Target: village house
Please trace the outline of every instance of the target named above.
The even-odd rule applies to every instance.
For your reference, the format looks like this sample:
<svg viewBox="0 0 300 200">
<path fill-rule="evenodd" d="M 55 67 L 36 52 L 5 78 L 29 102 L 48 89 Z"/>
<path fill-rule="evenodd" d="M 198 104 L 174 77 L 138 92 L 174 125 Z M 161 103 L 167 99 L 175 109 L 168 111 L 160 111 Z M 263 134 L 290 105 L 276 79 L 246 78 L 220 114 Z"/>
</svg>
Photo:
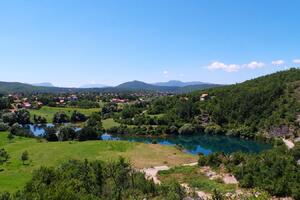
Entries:
<svg viewBox="0 0 300 200">
<path fill-rule="evenodd" d="M 113 103 L 125 103 L 128 101 L 125 99 L 114 98 L 110 101 Z"/>
<path fill-rule="evenodd" d="M 26 109 L 30 109 L 32 105 L 28 102 L 23 102 L 22 105 L 22 107 Z"/>
<path fill-rule="evenodd" d="M 205 93 L 203 94 L 201 94 L 200 99 L 200 101 L 204 101 L 209 99 L 209 94 Z"/>
</svg>

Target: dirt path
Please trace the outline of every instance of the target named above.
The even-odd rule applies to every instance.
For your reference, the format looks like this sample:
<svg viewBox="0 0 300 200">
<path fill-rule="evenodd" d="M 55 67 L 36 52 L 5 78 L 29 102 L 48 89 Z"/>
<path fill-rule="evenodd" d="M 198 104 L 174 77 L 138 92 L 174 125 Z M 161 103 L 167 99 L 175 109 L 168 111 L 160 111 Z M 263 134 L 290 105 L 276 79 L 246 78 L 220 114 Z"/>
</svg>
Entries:
<svg viewBox="0 0 300 200">
<path fill-rule="evenodd" d="M 147 179 L 151 179 L 153 180 L 155 184 L 159 184 L 162 182 L 158 179 L 157 174 L 160 171 L 168 170 L 171 168 L 167 166 L 156 166 L 158 167 L 147 168 L 140 170 L 143 172 L 144 172 Z"/>
</svg>

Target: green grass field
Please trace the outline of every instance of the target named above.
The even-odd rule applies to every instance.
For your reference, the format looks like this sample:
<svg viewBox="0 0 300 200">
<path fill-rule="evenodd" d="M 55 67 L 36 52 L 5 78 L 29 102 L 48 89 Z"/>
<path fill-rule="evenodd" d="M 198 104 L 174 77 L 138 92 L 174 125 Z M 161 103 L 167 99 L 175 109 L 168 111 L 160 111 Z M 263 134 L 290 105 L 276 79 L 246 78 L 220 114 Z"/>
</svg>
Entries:
<svg viewBox="0 0 300 200">
<path fill-rule="evenodd" d="M 102 120 L 102 124 L 105 129 L 111 128 L 111 127 L 115 126 L 119 126 L 120 124 L 116 122 L 111 118 L 107 118 L 109 119 Z"/>
<path fill-rule="evenodd" d="M 31 119 L 33 122 L 33 117 L 34 115 L 41 116 L 46 118 L 48 123 L 51 123 L 53 119 L 54 114 L 58 112 L 63 111 L 70 117 L 71 117 L 72 113 L 76 110 L 86 115 L 87 116 L 91 115 L 94 112 L 99 112 L 100 110 L 100 108 L 93 108 L 89 109 L 75 108 L 69 107 L 65 108 L 57 107 L 53 107 L 43 106 L 42 108 L 37 110 L 35 109 L 30 109 Z"/>
<path fill-rule="evenodd" d="M 129 160 L 135 168 L 139 168 L 164 165 L 174 166 L 180 164 L 194 162 L 197 160 L 197 156 L 195 156 L 183 153 L 173 147 L 150 144 L 137 143 L 122 141 L 96 141 L 78 142 L 74 141 L 70 142 L 52 142 L 40 141 L 36 139 L 17 137 L 10 143 L 7 138 L 8 132 L 0 132 L 0 148 L 4 148 L 9 153 L 10 157 L 9 162 L 0 166 L 3 171 L 0 170 L 0 192 L 7 191 L 15 191 L 23 187 L 28 180 L 30 179 L 32 171 L 42 166 L 54 166 L 71 159 L 106 160 L 113 160 L 121 156 L 122 156 Z M 21 155 L 26 149 L 29 153 L 29 159 L 30 161 L 28 165 L 23 165 L 20 159 Z"/>
<path fill-rule="evenodd" d="M 30 109 L 31 121 L 33 121 L 33 115 L 42 116 L 46 118 L 48 123 L 52 123 L 52 121 L 54 114 L 58 112 L 63 111 L 70 117 L 71 117 L 72 113 L 76 110 L 86 115 L 87 116 L 91 115 L 94 112 L 99 112 L 100 110 L 100 108 L 85 109 L 79 108 L 69 108 L 71 107 L 66 108 L 54 107 L 43 106 L 40 110 Z M 109 118 L 102 121 L 104 129 L 106 129 L 115 126 L 119 126 L 119 123 L 115 122 L 112 118 Z"/>
<path fill-rule="evenodd" d="M 237 186 L 238 185 L 231 185 L 225 184 L 220 181 L 215 180 L 211 180 L 201 172 L 200 171 L 199 167 L 183 166 L 179 166 L 181 167 L 176 167 L 169 169 L 171 170 L 164 171 L 160 171 L 158 175 L 159 175 L 159 179 L 163 181 L 167 181 L 173 179 L 175 179 L 181 183 L 186 183 L 191 187 L 205 192 L 212 193 L 214 189 L 216 189 L 221 192 L 223 193 L 230 192 L 234 192 Z"/>
</svg>

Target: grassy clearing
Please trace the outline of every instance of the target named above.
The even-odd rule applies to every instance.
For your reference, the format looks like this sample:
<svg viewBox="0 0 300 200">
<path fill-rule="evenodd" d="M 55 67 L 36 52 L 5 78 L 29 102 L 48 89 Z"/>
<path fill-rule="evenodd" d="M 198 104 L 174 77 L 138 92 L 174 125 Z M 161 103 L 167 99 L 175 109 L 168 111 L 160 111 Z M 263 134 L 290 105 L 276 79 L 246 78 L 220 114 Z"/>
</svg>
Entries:
<svg viewBox="0 0 300 200">
<path fill-rule="evenodd" d="M 189 186 L 205 192 L 212 193 L 214 189 L 216 189 L 223 193 L 230 192 L 234 192 L 237 186 L 235 185 L 229 185 L 225 184 L 220 181 L 216 180 L 211 180 L 207 177 L 201 172 L 200 171 L 199 167 L 181 166 L 180 167 L 176 167 L 169 169 L 171 170 L 164 171 L 160 171 L 159 174 L 159 179 L 163 181 L 167 181 L 173 179 L 175 179 L 180 182 L 189 184 Z"/>
<path fill-rule="evenodd" d="M 109 119 L 102 120 L 102 124 L 105 129 L 111 128 L 111 127 L 115 126 L 119 126 L 120 124 L 116 122 L 111 118 L 107 118 Z"/>
<path fill-rule="evenodd" d="M 29 109 L 31 116 L 33 122 L 33 116 L 36 115 L 44 117 L 47 119 L 47 122 L 51 123 L 53 118 L 54 114 L 58 112 L 63 111 L 70 117 L 71 117 L 72 113 L 76 110 L 86 115 L 87 116 L 91 115 L 94 112 L 99 112 L 100 110 L 100 108 L 96 108 L 86 109 L 69 107 L 65 108 L 57 107 L 53 107 L 43 106 L 42 108 L 37 110 L 33 109 Z"/>
<path fill-rule="evenodd" d="M 7 139 L 8 132 L 0 132 L 0 148 L 4 148 L 9 154 L 11 158 L 8 163 L 0 166 L 4 171 L 0 172 L 0 192 L 5 191 L 15 191 L 21 188 L 30 179 L 32 171 L 42 166 L 55 166 L 67 160 L 73 159 L 104 160 L 104 161 L 117 159 L 120 155 L 124 157 L 132 163 L 134 167 L 139 168 L 163 165 L 168 165 L 173 166 L 185 163 L 194 162 L 198 159 L 196 156 L 185 154 L 172 147 L 156 145 L 149 145 L 141 143 L 137 143 L 122 141 L 98 141 L 76 142 L 53 142 L 39 141 L 35 139 L 29 138 L 16 137 L 10 144 Z M 23 165 L 20 159 L 21 155 L 26 149 L 29 153 L 29 157 L 30 161 L 28 165 Z"/>
</svg>

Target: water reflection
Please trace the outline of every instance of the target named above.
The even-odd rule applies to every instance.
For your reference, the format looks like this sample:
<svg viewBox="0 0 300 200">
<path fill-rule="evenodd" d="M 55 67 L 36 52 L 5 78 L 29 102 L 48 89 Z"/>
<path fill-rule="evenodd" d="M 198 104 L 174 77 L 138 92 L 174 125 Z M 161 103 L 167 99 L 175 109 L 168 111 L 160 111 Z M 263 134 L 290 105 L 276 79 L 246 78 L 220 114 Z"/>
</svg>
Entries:
<svg viewBox="0 0 300 200">
<path fill-rule="evenodd" d="M 219 135 L 211 135 L 199 133 L 200 134 L 196 134 L 187 136 L 171 136 L 163 138 L 154 138 L 138 136 L 119 135 L 115 135 L 103 134 L 100 139 L 105 140 L 122 140 L 135 142 L 150 143 L 155 143 L 163 145 L 179 145 L 183 147 L 188 153 L 195 154 L 202 153 L 207 155 L 213 152 L 217 152 L 221 151 L 226 153 L 230 153 L 239 151 L 246 152 L 257 153 L 263 150 L 270 149 L 271 145 L 259 141 L 247 140 L 239 138 Z M 27 125 L 27 128 L 36 136 L 43 136 L 45 132 L 45 127 L 53 127 L 56 125 L 50 124 L 44 125 Z M 78 131 L 82 128 L 77 128 L 74 129 Z"/>
</svg>

